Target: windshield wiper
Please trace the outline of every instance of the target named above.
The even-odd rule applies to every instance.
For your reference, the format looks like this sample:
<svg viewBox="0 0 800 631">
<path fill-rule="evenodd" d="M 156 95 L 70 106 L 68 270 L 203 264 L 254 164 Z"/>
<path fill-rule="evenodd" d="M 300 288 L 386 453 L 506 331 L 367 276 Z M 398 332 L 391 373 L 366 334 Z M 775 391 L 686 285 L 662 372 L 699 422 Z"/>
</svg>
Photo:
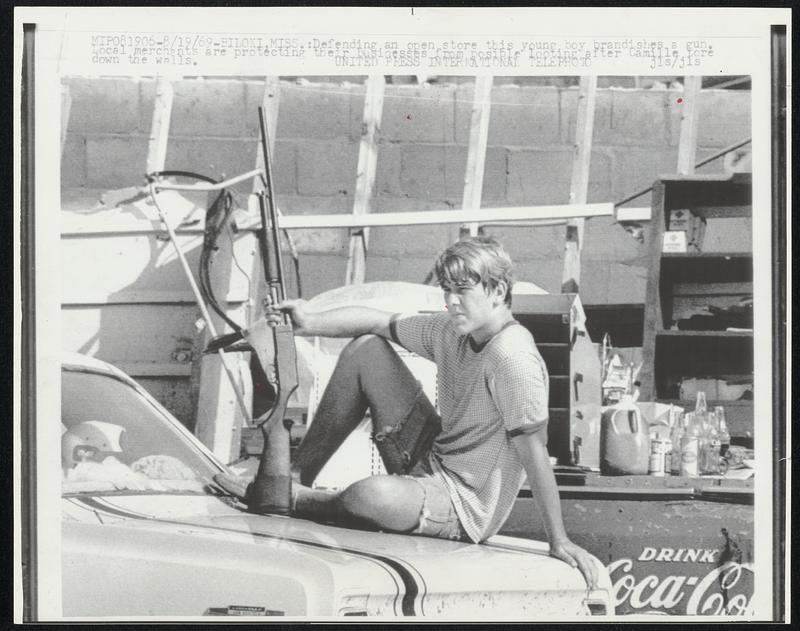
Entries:
<svg viewBox="0 0 800 631">
<path fill-rule="evenodd" d="M 213 479 L 216 486 L 222 489 L 225 493 L 238 499 L 246 503 L 250 486 L 252 482 L 252 478 L 242 477 L 233 475 L 226 473 L 219 473 L 214 475 Z"/>
</svg>

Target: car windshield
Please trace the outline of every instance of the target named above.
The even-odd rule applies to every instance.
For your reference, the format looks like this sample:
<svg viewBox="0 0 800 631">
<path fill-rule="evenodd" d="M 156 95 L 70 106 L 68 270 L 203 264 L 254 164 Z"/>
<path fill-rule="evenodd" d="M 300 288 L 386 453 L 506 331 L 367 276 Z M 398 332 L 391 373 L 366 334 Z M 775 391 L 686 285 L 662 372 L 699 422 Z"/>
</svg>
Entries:
<svg viewBox="0 0 800 631">
<path fill-rule="evenodd" d="M 211 492 L 213 475 L 218 472 L 214 465 L 169 419 L 166 412 L 129 383 L 113 375 L 79 368 L 65 367 L 62 371 L 62 494 L 121 492 L 168 493 Z"/>
</svg>

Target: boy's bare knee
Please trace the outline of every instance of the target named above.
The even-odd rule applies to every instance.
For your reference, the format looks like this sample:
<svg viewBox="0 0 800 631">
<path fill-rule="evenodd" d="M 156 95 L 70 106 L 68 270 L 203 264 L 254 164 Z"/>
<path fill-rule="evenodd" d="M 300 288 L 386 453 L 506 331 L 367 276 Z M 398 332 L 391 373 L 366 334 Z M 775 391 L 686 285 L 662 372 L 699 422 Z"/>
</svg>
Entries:
<svg viewBox="0 0 800 631">
<path fill-rule="evenodd" d="M 374 476 L 353 483 L 341 493 L 339 500 L 343 509 L 353 514 L 361 514 L 370 509 L 381 511 L 383 507 L 391 504 L 391 485 L 387 479 L 390 476 Z"/>
<path fill-rule="evenodd" d="M 360 355 L 373 349 L 385 346 L 388 344 L 382 337 L 374 334 L 364 334 L 349 341 L 342 351 L 340 357 L 352 358 Z"/>
<path fill-rule="evenodd" d="M 351 485 L 341 493 L 338 499 L 340 510 L 346 515 L 354 519 L 365 520 L 378 527 L 396 531 L 409 531 L 417 525 L 420 512 L 424 499 L 422 490 L 412 481 L 394 476 L 380 475 L 361 480 Z"/>
</svg>

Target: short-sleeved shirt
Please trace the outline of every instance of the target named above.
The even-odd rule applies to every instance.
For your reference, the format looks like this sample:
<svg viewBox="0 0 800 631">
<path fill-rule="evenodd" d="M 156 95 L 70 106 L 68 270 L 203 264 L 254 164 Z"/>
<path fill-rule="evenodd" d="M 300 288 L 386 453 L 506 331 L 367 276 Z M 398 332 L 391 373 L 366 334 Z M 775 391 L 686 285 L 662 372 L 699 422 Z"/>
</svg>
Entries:
<svg viewBox="0 0 800 631">
<path fill-rule="evenodd" d="M 476 346 L 470 337 L 458 333 L 450 316 L 443 314 L 400 316 L 393 322 L 392 333 L 394 340 L 406 349 L 435 362 L 437 366 L 438 405 L 442 421 L 442 430 L 435 440 L 428 459 L 434 475 L 442 478 L 449 490 L 464 530 L 474 542 L 482 541 L 496 533 L 507 519 L 525 477 L 524 469 L 511 439 L 515 434 L 545 431 L 548 418 L 548 376 L 546 367 L 528 330 L 513 320 L 481 347 Z"/>
</svg>

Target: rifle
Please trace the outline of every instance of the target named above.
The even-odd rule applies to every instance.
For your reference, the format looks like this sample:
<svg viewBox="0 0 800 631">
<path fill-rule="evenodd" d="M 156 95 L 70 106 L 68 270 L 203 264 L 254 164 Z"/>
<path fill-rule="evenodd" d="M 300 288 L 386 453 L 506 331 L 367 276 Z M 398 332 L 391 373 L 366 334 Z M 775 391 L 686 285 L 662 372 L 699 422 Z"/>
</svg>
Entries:
<svg viewBox="0 0 800 631">
<path fill-rule="evenodd" d="M 216 338 L 209 343 L 206 352 L 228 346 L 242 338 L 256 353 L 265 374 L 270 375 L 274 363 L 276 398 L 271 410 L 254 421 L 262 431 L 264 445 L 256 475 L 251 485 L 246 489 L 226 475 L 215 476 L 215 480 L 224 488 L 245 499 L 248 511 L 254 513 L 289 514 L 291 501 L 290 446 L 289 424 L 284 419 L 289 399 L 298 386 L 297 356 L 291 320 L 287 314 L 278 314 L 279 322 L 261 320 L 249 328 Z M 287 298 L 280 249 L 280 243 L 267 129 L 263 108 L 259 107 L 259 119 L 264 166 L 265 190 L 260 191 L 258 196 L 261 225 L 258 236 L 268 294 L 265 300 L 265 310 Z"/>
<path fill-rule="evenodd" d="M 297 362 L 294 335 L 290 317 L 282 312 L 279 323 L 271 323 L 276 383 L 276 400 L 266 416 L 257 419 L 264 438 L 264 447 L 260 458 L 258 470 L 247 498 L 248 512 L 288 514 L 291 500 L 291 482 L 289 452 L 290 443 L 289 426 L 284 420 L 285 412 L 289 399 L 298 386 Z M 261 191 L 258 197 L 261 220 L 260 241 L 265 277 L 269 289 L 266 308 L 279 303 L 286 298 L 285 283 L 281 258 L 276 206 L 267 128 L 263 108 L 259 107 L 259 120 L 266 179 L 266 191 Z M 265 373 L 269 374 L 258 345 L 254 344 Z"/>
</svg>

